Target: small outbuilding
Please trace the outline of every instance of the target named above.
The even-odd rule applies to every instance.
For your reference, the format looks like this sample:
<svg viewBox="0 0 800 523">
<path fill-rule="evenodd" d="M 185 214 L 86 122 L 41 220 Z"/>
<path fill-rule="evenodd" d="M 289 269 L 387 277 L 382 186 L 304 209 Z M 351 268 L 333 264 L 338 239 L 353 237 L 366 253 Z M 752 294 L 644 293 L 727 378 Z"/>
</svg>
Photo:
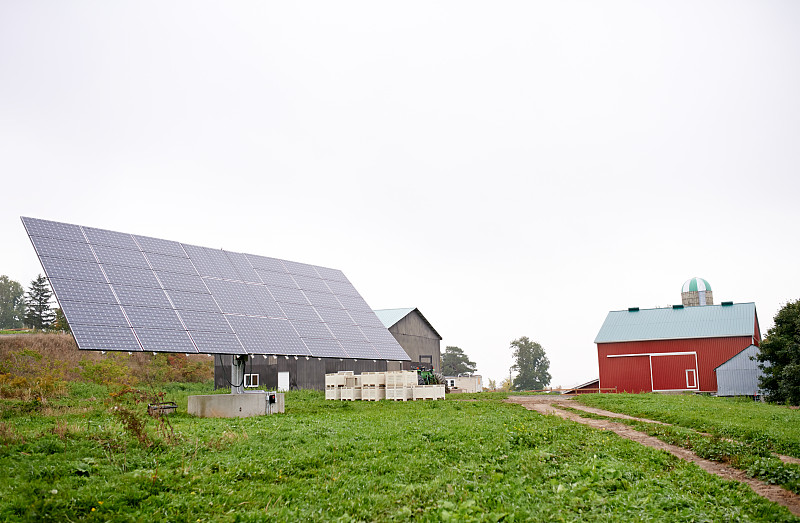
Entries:
<svg viewBox="0 0 800 523">
<path fill-rule="evenodd" d="M 717 396 L 761 396 L 762 391 L 759 385 L 759 379 L 764 373 L 758 368 L 759 363 L 755 359 L 759 352 L 759 348 L 755 345 L 750 345 L 727 361 L 716 368 L 717 386 Z"/>
<path fill-rule="evenodd" d="M 374 312 L 408 355 L 412 362 L 431 364 L 437 373 L 441 372 L 441 353 L 440 346 L 442 338 L 433 326 L 417 308 L 400 308 L 396 309 L 389 309 L 375 310 Z"/>
</svg>

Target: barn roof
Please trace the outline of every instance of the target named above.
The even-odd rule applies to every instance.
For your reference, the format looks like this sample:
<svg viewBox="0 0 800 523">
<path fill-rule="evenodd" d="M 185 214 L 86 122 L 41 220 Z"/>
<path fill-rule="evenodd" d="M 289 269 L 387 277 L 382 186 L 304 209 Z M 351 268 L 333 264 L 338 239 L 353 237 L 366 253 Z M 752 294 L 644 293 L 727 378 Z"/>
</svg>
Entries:
<svg viewBox="0 0 800 523">
<path fill-rule="evenodd" d="M 375 313 L 387 329 L 389 329 L 412 312 L 416 311 L 421 318 L 436 335 L 441 340 L 441 336 L 420 311 L 416 308 L 399 308 L 395 309 L 390 309 L 374 310 Z"/>
<path fill-rule="evenodd" d="M 656 340 L 728 337 L 741 336 L 756 336 L 755 329 L 757 317 L 754 303 L 733 304 L 726 301 L 724 305 L 712 305 L 689 307 L 676 306 L 671 308 L 643 309 L 633 308 L 626 310 L 609 312 L 594 342 L 603 343 Z"/>
</svg>

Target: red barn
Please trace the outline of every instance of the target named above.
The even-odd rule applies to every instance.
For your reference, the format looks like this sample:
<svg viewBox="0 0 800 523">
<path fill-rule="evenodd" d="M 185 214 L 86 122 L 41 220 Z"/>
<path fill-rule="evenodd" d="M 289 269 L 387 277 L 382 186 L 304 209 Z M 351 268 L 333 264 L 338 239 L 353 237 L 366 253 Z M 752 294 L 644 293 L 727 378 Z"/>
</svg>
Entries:
<svg viewBox="0 0 800 523">
<path fill-rule="evenodd" d="M 717 382 L 715 369 L 751 345 L 759 346 L 761 338 L 755 304 L 725 302 L 721 304 L 691 307 L 676 305 L 670 308 L 644 309 L 633 308 L 609 313 L 596 338 L 601 388 L 617 388 L 618 392 L 643 392 L 690 391 L 717 392 Z"/>
</svg>

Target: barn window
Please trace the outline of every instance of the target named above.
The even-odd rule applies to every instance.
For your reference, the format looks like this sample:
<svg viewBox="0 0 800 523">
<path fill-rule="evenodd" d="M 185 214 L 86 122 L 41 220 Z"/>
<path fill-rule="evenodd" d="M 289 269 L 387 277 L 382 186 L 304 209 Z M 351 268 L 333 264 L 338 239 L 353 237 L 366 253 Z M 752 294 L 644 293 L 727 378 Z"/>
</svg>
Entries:
<svg viewBox="0 0 800 523">
<path fill-rule="evenodd" d="M 421 364 L 422 363 L 427 363 L 432 364 L 432 355 L 421 355 L 419 360 Z"/>
<path fill-rule="evenodd" d="M 244 374 L 244 388 L 255 388 L 259 386 L 259 374 L 255 373 L 251 374 Z"/>
</svg>

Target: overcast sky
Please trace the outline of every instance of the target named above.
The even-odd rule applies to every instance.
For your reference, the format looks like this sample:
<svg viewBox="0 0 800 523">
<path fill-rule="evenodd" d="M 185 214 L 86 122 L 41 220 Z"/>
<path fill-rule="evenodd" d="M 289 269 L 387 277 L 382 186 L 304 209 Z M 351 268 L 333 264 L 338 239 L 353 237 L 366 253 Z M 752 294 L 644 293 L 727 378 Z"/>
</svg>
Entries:
<svg viewBox="0 0 800 523">
<path fill-rule="evenodd" d="M 697 275 L 710 282 L 716 301 L 755 302 L 764 333 L 782 303 L 800 298 L 800 1 L 522 2 L 342 2 L 56 1 L 0 0 L 0 271 L 26 286 L 42 269 L 18 217 L 30 216 L 341 268 L 373 308 L 418 307 L 444 338 L 441 346 L 458 345 L 477 363 L 480 374 L 500 381 L 512 363 L 509 342 L 523 335 L 542 343 L 551 362 L 552 385 L 571 386 L 598 376 L 595 336 L 609 310 L 679 304 L 682 283 Z"/>
</svg>

